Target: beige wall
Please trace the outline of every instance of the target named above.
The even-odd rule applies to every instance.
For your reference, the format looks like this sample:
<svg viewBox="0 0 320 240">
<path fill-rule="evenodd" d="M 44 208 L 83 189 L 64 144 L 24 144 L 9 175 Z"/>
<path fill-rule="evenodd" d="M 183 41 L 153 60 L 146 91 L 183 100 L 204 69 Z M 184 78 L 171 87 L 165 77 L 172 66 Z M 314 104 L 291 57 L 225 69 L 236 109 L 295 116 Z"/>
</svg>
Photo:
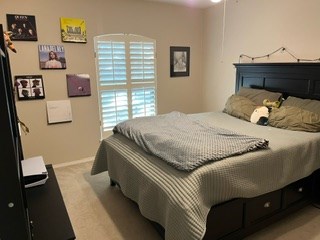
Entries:
<svg viewBox="0 0 320 240">
<path fill-rule="evenodd" d="M 0 1 L 1 16 L 0 21 L 6 29 L 6 13 L 17 14 L 34 15 L 36 19 L 38 38 L 38 42 L 14 41 L 18 54 L 10 53 L 12 75 L 37 74 L 43 75 L 46 98 L 44 100 L 24 101 L 17 101 L 18 114 L 21 120 L 27 124 L 30 129 L 30 133 L 22 138 L 25 157 L 40 155 L 44 156 L 45 162 L 54 164 L 79 160 L 94 156 L 99 144 L 99 122 L 96 87 L 93 45 L 93 36 L 110 33 L 131 33 L 145 36 L 156 39 L 157 43 L 158 83 L 158 113 L 164 113 L 174 110 L 190 113 L 202 111 L 202 47 L 203 11 L 171 5 L 135 0 L 88 0 L 66 1 L 58 0 L 52 1 L 30 0 L 22 4 L 19 0 Z M 38 53 L 37 48 L 39 44 L 64 45 L 67 64 L 67 70 L 39 70 Z M 86 20 L 88 40 L 87 44 L 61 43 L 59 17 L 82 18 Z M 169 46 L 191 46 L 191 62 L 190 77 L 170 78 L 169 71 Z M 69 123 L 47 125 L 46 108 L 46 101 L 61 100 L 70 99 L 72 107 L 73 121 Z M 88 73 L 91 78 L 91 85 L 92 95 L 88 97 L 67 98 L 66 77 L 67 73 Z"/>
<path fill-rule="evenodd" d="M 0 22 L 6 25 L 5 13 L 35 15 L 36 17 L 39 41 L 35 42 L 14 42 L 18 51 L 17 55 L 10 52 L 12 75 L 43 74 L 46 96 L 45 100 L 29 101 L 18 101 L 17 105 L 20 118 L 30 127 L 31 133 L 22 137 L 25 156 L 43 155 L 47 163 L 60 163 L 83 159 L 94 155 L 99 144 L 99 123 L 96 88 L 93 46 L 93 36 L 110 33 L 133 33 L 153 38 L 157 40 L 158 84 L 158 109 L 160 113 L 177 110 L 188 113 L 221 110 L 227 98 L 234 92 L 235 78 L 235 70 L 232 64 L 238 62 L 240 54 L 259 56 L 269 53 L 283 46 L 299 58 L 314 59 L 320 57 L 320 47 L 319 43 L 320 31 L 319 25 L 320 19 L 318 12 L 320 8 L 320 0 L 226 0 L 225 37 L 222 44 L 223 28 L 223 2 L 205 10 L 199 10 L 173 5 L 135 0 L 93 0 L 91 4 L 84 0 L 72 1 L 57 0 L 52 2 L 36 0 L 30 0 L 27 5 L 22 5 L 18 0 L 0 1 L 1 11 Z M 73 122 L 47 126 L 45 101 L 68 99 L 65 75 L 69 73 L 88 73 L 91 77 L 92 97 L 70 98 L 72 106 Z M 63 44 L 66 50 L 67 70 L 39 70 L 37 47 L 40 44 Z M 60 16 L 86 19 L 88 38 L 88 44 L 61 43 L 59 20 Z M 191 46 L 191 76 L 186 78 L 169 78 L 169 46 Z M 294 61 L 288 54 L 280 53 L 262 61 Z"/>
<path fill-rule="evenodd" d="M 227 98 L 234 92 L 235 80 L 235 70 L 232 63 L 237 63 L 241 54 L 246 54 L 254 57 L 268 54 L 281 47 L 285 47 L 293 54 L 299 58 L 312 59 L 316 59 L 320 57 L 320 46 L 319 42 L 320 34 L 320 17 L 319 13 L 320 5 L 320 0 L 227 0 L 225 24 L 225 38 L 222 45 L 223 6 L 223 2 L 206 10 L 204 14 L 204 68 L 204 110 L 208 111 L 221 110 Z M 290 62 L 295 61 L 289 54 L 283 53 L 278 53 L 267 59 L 259 60 L 268 62 L 285 61 Z M 223 55 L 221 55 L 221 49 L 223 45 Z"/>
</svg>

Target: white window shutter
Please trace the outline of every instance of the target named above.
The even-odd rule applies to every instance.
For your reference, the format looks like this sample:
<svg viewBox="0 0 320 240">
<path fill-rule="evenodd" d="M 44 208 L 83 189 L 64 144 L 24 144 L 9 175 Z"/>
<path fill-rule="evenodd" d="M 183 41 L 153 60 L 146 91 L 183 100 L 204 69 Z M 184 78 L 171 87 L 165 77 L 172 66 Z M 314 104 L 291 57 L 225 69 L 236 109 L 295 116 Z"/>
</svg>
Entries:
<svg viewBox="0 0 320 240">
<path fill-rule="evenodd" d="M 94 38 L 96 58 L 97 76 L 101 126 L 101 137 L 104 139 L 117 123 L 132 118 L 147 116 L 152 116 L 157 114 L 156 94 L 156 49 L 155 40 L 141 36 L 133 35 L 126 35 L 122 34 L 118 35 L 106 35 L 98 36 Z"/>
</svg>

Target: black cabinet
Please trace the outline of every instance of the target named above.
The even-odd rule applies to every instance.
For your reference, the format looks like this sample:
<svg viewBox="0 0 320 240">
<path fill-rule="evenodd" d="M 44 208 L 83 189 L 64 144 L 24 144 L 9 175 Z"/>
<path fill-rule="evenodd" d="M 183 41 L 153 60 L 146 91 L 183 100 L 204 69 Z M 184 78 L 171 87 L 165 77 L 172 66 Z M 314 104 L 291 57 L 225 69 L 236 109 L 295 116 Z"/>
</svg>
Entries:
<svg viewBox="0 0 320 240">
<path fill-rule="evenodd" d="M 47 166 L 49 177 L 45 185 L 25 190 L 24 185 L 21 163 L 23 157 L 23 153 L 18 125 L 18 120 L 15 103 L 14 90 L 10 67 L 9 57 L 2 32 L 3 28 L 0 23 L 0 117 L 1 137 L 0 151 L 1 155 L 0 160 L 0 240 L 66 240 L 75 239 L 74 233 L 65 207 L 57 181 L 53 170 L 51 166 Z"/>
<path fill-rule="evenodd" d="M 26 189 L 27 200 L 28 204 L 29 213 L 33 228 L 32 227 L 33 237 L 34 240 L 70 240 L 75 239 L 75 235 L 60 191 L 57 180 L 55 175 L 54 170 L 51 165 L 46 165 L 49 177 L 49 178 L 44 185 L 42 185 Z"/>
<path fill-rule="evenodd" d="M 16 112 L 13 90 L 13 84 L 11 76 L 9 56 L 5 44 L 3 34 L 3 28 L 0 23 L 0 113 L 1 139 L 0 150 L 1 154 L 0 163 L 0 232 L 0 240 L 9 240 L 16 239 L 27 240 L 31 239 L 30 224 L 28 213 L 27 203 L 25 194 L 20 160 L 23 159 L 22 150 L 18 126 L 18 120 Z"/>
</svg>

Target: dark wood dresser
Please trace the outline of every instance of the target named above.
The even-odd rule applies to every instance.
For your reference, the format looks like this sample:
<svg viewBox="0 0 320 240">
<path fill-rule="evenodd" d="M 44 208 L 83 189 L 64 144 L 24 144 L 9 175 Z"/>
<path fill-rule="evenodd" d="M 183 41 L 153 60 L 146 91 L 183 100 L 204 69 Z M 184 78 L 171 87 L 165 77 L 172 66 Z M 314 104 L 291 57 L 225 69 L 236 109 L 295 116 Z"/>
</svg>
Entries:
<svg viewBox="0 0 320 240">
<path fill-rule="evenodd" d="M 64 203 L 57 180 L 52 165 L 47 165 L 46 167 L 48 171 L 49 178 L 44 185 L 34 187 L 26 189 L 26 193 L 28 205 L 30 221 L 32 221 L 33 240 L 71 240 L 75 239 L 75 235 Z"/>
</svg>

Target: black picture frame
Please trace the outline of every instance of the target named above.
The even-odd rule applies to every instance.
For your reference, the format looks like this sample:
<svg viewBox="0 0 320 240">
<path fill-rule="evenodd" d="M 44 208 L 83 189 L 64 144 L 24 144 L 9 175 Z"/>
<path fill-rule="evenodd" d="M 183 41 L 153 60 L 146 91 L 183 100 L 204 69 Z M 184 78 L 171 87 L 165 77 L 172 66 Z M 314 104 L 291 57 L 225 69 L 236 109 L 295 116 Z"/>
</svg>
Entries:
<svg viewBox="0 0 320 240">
<path fill-rule="evenodd" d="M 175 46 L 171 46 L 170 49 L 170 77 L 182 77 L 189 76 L 190 74 L 190 47 Z"/>
<path fill-rule="evenodd" d="M 12 32 L 11 40 L 16 41 L 36 41 L 38 40 L 37 33 L 35 16 L 29 15 L 10 14 L 6 14 L 8 31 Z"/>
<path fill-rule="evenodd" d="M 45 97 L 45 93 L 44 88 L 43 79 L 42 75 L 17 75 L 19 76 L 15 76 L 15 83 L 17 94 L 18 100 L 29 100 L 44 99 Z"/>
</svg>

